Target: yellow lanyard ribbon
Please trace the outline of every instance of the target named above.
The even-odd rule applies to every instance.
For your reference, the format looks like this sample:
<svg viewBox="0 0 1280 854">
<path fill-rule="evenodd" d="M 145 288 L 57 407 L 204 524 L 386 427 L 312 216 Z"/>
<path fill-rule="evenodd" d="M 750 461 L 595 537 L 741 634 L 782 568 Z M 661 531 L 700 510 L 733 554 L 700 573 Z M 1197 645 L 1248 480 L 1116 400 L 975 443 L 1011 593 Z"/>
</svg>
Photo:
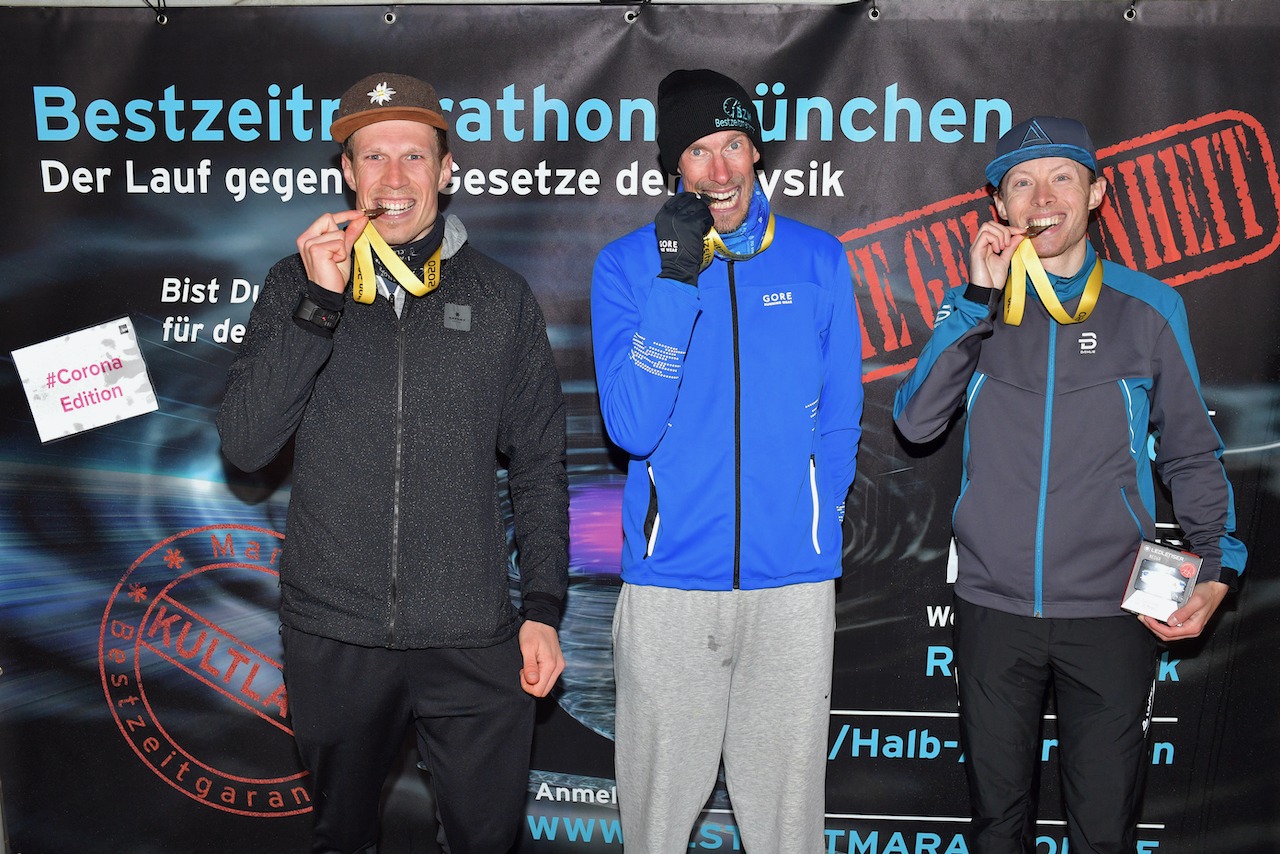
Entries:
<svg viewBox="0 0 1280 854">
<path fill-rule="evenodd" d="M 1102 285 L 1102 261 L 1098 259 L 1089 275 L 1075 316 L 1068 315 L 1050 284 L 1046 273 L 1030 239 L 1024 239 L 1015 251 L 1005 289 L 1004 321 L 1008 325 L 1019 326 L 1023 317 L 1026 294 L 1026 281 L 1029 276 L 1042 303 L 1053 318 L 1061 324 L 1072 324 L 1081 322 L 1089 316 L 1096 304 Z"/>
<path fill-rule="evenodd" d="M 372 256 L 374 251 L 397 282 L 411 294 L 421 297 L 436 289 L 439 284 L 442 245 L 436 249 L 424 266 L 422 279 L 418 278 L 413 272 L 395 253 L 369 222 L 355 244 L 355 267 L 353 283 L 353 297 L 355 301 L 364 304 L 372 304 L 376 296 L 376 276 Z"/>
<path fill-rule="evenodd" d="M 743 261 L 748 260 L 768 248 L 772 241 L 774 234 L 775 221 L 772 212 L 770 212 L 765 232 L 759 249 L 753 253 L 740 255 L 729 250 L 714 227 L 707 234 L 704 238 L 703 249 L 703 258 L 700 270 L 705 270 L 710 264 L 715 253 L 717 252 L 730 261 Z"/>
</svg>

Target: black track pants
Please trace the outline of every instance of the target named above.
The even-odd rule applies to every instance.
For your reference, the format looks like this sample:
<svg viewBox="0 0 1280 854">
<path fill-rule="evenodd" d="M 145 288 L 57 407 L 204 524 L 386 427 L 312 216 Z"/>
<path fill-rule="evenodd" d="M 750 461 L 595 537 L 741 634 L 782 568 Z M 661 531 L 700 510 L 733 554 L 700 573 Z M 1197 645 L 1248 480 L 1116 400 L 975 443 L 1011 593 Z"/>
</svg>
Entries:
<svg viewBox="0 0 1280 854">
<path fill-rule="evenodd" d="M 1033 790 L 1036 764 L 1041 761 L 1040 725 L 1047 684 L 1052 677 L 1056 695 L 1061 782 L 1072 854 L 1133 854 L 1148 752 L 1147 734 L 1157 661 L 1155 637 L 1134 616 L 1087 619 L 1049 619 L 1015 615 L 974 605 L 955 598 L 956 672 L 960 698 L 960 721 L 973 820 L 971 835 L 974 854 L 1023 854 L 1034 851 L 1036 798 Z"/>
<path fill-rule="evenodd" d="M 388 770 L 397 756 L 407 727 L 416 724 L 419 749 L 431 772 L 431 781 L 448 847 L 452 854 L 505 854 L 516 840 L 525 806 L 535 701 L 518 684 L 522 660 L 517 639 L 488 648 L 400 650 L 359 647 L 283 628 L 285 652 L 284 675 L 300 757 L 313 778 L 314 854 L 372 852 L 377 839 L 379 798 Z"/>
</svg>

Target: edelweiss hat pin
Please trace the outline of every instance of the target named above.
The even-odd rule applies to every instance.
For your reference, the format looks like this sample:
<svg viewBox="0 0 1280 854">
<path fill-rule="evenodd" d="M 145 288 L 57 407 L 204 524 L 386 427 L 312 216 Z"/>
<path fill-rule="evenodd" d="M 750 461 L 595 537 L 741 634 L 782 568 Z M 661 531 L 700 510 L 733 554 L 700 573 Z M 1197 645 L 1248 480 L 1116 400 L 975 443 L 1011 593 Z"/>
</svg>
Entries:
<svg viewBox="0 0 1280 854">
<path fill-rule="evenodd" d="M 443 117 L 439 100 L 432 86 L 425 82 L 406 75 L 379 73 L 364 78 L 351 87 L 342 95 L 338 111 L 330 128 L 330 135 L 335 142 L 342 143 L 356 130 L 371 123 L 393 120 L 407 120 L 420 122 L 448 131 L 448 123 Z"/>
</svg>

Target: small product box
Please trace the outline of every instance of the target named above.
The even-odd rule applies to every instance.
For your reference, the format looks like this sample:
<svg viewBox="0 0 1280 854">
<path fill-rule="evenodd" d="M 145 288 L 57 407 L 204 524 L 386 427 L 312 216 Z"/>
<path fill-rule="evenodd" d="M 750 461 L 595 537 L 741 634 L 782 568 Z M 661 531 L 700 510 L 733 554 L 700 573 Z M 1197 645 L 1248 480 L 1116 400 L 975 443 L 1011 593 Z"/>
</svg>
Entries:
<svg viewBox="0 0 1280 854">
<path fill-rule="evenodd" d="M 1202 562 L 1198 556 L 1144 540 L 1138 552 L 1121 607 L 1133 613 L 1151 616 L 1165 622 L 1172 613 L 1187 604 L 1193 592 Z"/>
</svg>

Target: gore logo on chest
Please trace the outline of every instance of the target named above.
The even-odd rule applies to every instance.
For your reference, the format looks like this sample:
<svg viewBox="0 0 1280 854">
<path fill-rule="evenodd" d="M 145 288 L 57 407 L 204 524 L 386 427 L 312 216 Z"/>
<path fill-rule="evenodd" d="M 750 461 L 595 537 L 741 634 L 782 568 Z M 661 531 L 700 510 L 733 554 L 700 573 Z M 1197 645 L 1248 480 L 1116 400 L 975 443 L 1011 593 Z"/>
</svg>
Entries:
<svg viewBox="0 0 1280 854">
<path fill-rule="evenodd" d="M 763 306 L 788 305 L 792 304 L 792 292 L 787 291 L 783 292 L 777 292 L 764 294 L 762 298 Z"/>
</svg>

